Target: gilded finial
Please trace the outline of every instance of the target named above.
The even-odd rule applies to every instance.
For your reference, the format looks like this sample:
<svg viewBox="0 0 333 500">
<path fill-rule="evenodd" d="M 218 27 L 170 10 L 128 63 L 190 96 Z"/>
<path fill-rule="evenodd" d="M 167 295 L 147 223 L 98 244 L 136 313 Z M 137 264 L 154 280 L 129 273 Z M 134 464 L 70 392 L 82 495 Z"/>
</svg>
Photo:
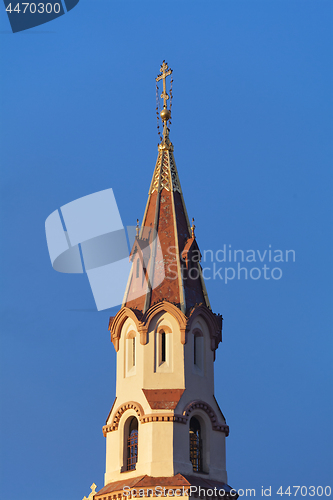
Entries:
<svg viewBox="0 0 333 500">
<path fill-rule="evenodd" d="M 192 222 L 191 231 L 192 238 L 195 238 L 195 228 L 196 226 L 194 224 L 194 218 L 192 218 Z"/>
<path fill-rule="evenodd" d="M 163 123 L 163 138 L 162 145 L 167 146 L 171 144 L 168 138 L 169 130 L 167 126 L 167 122 L 171 120 L 171 99 L 170 102 L 170 106 L 168 110 L 167 102 L 170 97 L 166 90 L 166 78 L 172 74 L 172 69 L 169 68 L 167 64 L 164 59 L 160 69 L 160 74 L 156 78 L 156 83 L 163 79 L 163 90 L 161 96 L 160 96 L 163 100 L 163 109 L 159 112 L 160 116 Z M 172 100 L 172 79 L 171 81 L 170 94 Z"/>
<path fill-rule="evenodd" d="M 136 232 L 136 237 L 139 237 L 139 232 L 140 228 L 139 223 L 139 219 L 137 219 Z"/>
</svg>

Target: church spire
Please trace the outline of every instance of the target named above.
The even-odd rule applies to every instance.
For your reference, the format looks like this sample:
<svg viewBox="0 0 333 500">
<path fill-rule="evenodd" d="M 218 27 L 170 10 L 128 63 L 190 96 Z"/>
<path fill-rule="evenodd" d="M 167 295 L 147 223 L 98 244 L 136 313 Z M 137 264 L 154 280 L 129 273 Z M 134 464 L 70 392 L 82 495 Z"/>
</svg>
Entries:
<svg viewBox="0 0 333 500">
<path fill-rule="evenodd" d="M 94 496 L 95 500 L 123 496 L 125 487 L 131 492 L 144 489 L 144 499 L 148 500 L 153 488 L 176 485 L 175 492 L 184 485 L 186 489 L 181 497 L 193 496 L 192 485 L 202 486 L 199 491 L 215 491 L 214 500 L 218 499 L 217 488 L 226 500 L 234 500 L 227 482 L 225 443 L 229 428 L 214 396 L 214 367 L 215 353 L 222 339 L 222 316 L 214 314 L 210 309 L 200 267 L 200 253 L 196 242 L 194 220 L 189 223 L 173 153 L 173 147 L 168 137 L 167 122 L 171 119 L 165 80 L 171 71 L 163 61 L 159 82 L 163 80 L 163 108 L 161 112 L 164 128 L 163 138 L 158 147 L 158 156 L 149 191 L 147 204 L 143 219 L 137 225 L 136 235 L 130 257 L 133 263 L 122 308 L 109 322 L 110 336 L 117 353 L 117 375 L 116 398 L 102 430 L 107 440 L 105 486 Z"/>
<path fill-rule="evenodd" d="M 148 199 L 139 235 L 136 239 L 131 254 L 133 265 L 125 295 L 123 305 L 141 311 L 145 313 L 154 303 L 165 300 L 174 304 L 185 314 L 194 306 L 200 304 L 210 307 L 199 261 L 201 257 L 194 233 L 194 225 L 190 226 L 173 152 L 174 148 L 169 138 L 169 132 L 168 123 L 171 118 L 170 105 L 168 109 L 169 96 L 166 87 L 166 78 L 173 73 L 164 60 L 155 82 L 163 81 L 163 90 L 161 96 L 163 100 L 163 108 L 160 113 L 163 124 L 163 137 L 158 147 L 158 155 L 148 195 Z"/>
</svg>

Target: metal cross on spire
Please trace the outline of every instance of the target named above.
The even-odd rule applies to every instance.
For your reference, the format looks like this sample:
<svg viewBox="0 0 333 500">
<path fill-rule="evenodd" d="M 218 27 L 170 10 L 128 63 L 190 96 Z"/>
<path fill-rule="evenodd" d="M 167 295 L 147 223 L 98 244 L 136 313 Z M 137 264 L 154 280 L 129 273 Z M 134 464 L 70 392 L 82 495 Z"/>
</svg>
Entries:
<svg viewBox="0 0 333 500">
<path fill-rule="evenodd" d="M 161 145 L 159 147 L 163 145 L 168 148 L 173 147 L 168 138 L 169 130 L 167 126 L 167 122 L 171 123 L 171 115 L 172 93 L 172 79 L 171 77 L 170 96 L 171 96 L 169 110 L 167 106 L 167 100 L 170 98 L 166 90 L 166 78 L 172 74 L 172 70 L 169 68 L 167 64 L 164 59 L 160 68 L 160 74 L 156 78 L 156 84 L 157 96 L 158 94 L 158 87 L 157 83 L 161 80 L 163 80 L 163 91 L 161 97 L 164 102 L 163 108 L 159 114 L 163 123 L 163 137 Z M 158 105 L 156 108 L 157 116 L 158 118 Z M 159 124 L 158 129 L 159 131 Z"/>
<path fill-rule="evenodd" d="M 168 68 L 168 64 L 167 64 L 164 59 L 160 69 L 161 74 L 156 77 L 156 82 L 159 82 L 162 78 L 163 80 L 163 91 L 161 95 L 162 100 L 163 98 L 164 104 L 164 108 L 167 108 L 167 101 L 169 98 L 169 96 L 166 91 L 166 77 L 172 74 L 172 69 Z"/>
</svg>

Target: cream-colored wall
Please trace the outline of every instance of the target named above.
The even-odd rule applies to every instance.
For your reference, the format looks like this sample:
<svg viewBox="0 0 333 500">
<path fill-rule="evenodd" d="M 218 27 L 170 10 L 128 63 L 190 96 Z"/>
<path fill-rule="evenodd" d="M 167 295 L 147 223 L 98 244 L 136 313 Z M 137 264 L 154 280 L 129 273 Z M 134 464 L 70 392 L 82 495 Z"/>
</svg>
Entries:
<svg viewBox="0 0 333 500">
<path fill-rule="evenodd" d="M 159 313 L 153 319 L 150 324 L 147 339 L 147 344 L 143 346 L 140 342 L 140 338 L 133 320 L 129 318 L 124 323 L 119 343 L 119 349 L 117 355 L 117 371 L 116 392 L 117 400 L 114 410 L 120 405 L 128 401 L 135 401 L 140 403 L 143 407 L 146 413 L 152 413 L 147 401 L 142 391 L 142 388 L 151 389 L 170 388 L 185 389 L 184 362 L 184 347 L 181 343 L 181 336 L 178 322 L 168 313 Z M 165 333 L 172 340 L 168 342 L 169 360 L 169 367 L 165 372 L 155 365 L 155 338 L 157 329 L 165 325 L 171 329 L 171 333 Z M 126 376 L 126 334 L 131 331 L 136 331 L 136 363 L 135 370 L 131 370 L 129 376 Z"/>
<path fill-rule="evenodd" d="M 179 326 L 177 320 L 169 313 L 159 313 L 152 320 L 149 327 L 148 342 L 144 350 L 143 387 L 147 389 L 185 389 L 184 364 L 184 350 L 181 341 L 181 336 Z M 155 362 L 156 356 L 155 342 L 156 332 L 165 325 L 171 329 L 171 333 L 166 333 L 171 339 L 169 343 L 169 357 L 170 355 L 169 368 L 167 371 L 161 371 Z"/>
<path fill-rule="evenodd" d="M 211 341 L 209 331 L 206 323 L 204 319 L 200 317 L 196 319 L 187 335 L 187 342 L 184 347 L 185 369 L 185 382 L 186 390 L 175 410 L 176 413 L 181 412 L 184 407 L 189 403 L 196 400 L 201 400 L 209 404 L 213 409 L 217 415 L 221 423 L 225 422 L 214 397 L 214 353 L 211 349 Z M 194 363 L 194 336 L 193 332 L 198 329 L 203 333 L 204 339 L 204 365 L 203 370 L 198 370 Z"/>
<path fill-rule="evenodd" d="M 157 314 L 150 322 L 146 345 L 142 345 L 134 321 L 128 317 L 123 326 L 117 356 L 117 367 L 116 402 L 106 424 L 111 424 L 119 407 L 131 401 L 141 404 L 145 414 L 171 413 L 181 414 L 188 403 L 201 400 L 209 404 L 214 409 L 220 424 L 224 421 L 214 398 L 214 356 L 210 346 L 210 337 L 207 325 L 203 318 L 197 318 L 188 334 L 186 345 L 181 344 L 181 333 L 177 320 L 169 313 L 163 312 Z M 128 418 L 137 415 L 134 409 L 125 410 L 120 419 L 118 429 L 107 433 L 106 466 L 105 483 L 146 474 L 152 476 L 171 476 L 178 473 L 194 474 L 189 457 L 189 418 L 186 424 L 175 422 L 139 422 L 138 459 L 136 470 L 120 472 L 124 465 L 124 427 Z M 204 477 L 227 482 L 225 462 L 225 433 L 212 430 L 212 424 L 207 414 L 202 410 L 192 410 L 190 417 L 197 416 L 205 430 L 206 455 L 207 459 L 204 465 Z M 151 410 L 142 390 L 143 389 L 186 389 L 175 410 Z M 157 331 L 164 326 L 168 333 L 167 352 L 167 361 L 164 366 L 159 366 L 156 362 L 157 351 L 156 346 Z M 201 330 L 204 337 L 204 365 L 202 371 L 194 365 L 194 332 L 195 328 Z M 126 335 L 136 331 L 136 358 L 135 367 L 128 370 L 128 359 L 126 351 Z"/>
<path fill-rule="evenodd" d="M 138 460 L 135 470 L 121 472 L 121 469 L 126 468 L 124 453 L 124 427 L 127 419 L 137 415 L 134 410 L 127 410 L 122 416 L 120 420 L 118 430 L 107 433 L 106 467 L 105 480 L 105 484 L 115 481 L 147 474 L 148 475 L 157 477 L 162 476 L 172 476 L 174 473 L 173 460 L 173 422 L 160 422 L 138 423 Z"/>
<path fill-rule="evenodd" d="M 128 318 L 123 325 L 122 332 L 119 343 L 119 349 L 117 353 L 117 361 L 116 400 L 114 411 L 115 412 L 120 405 L 129 401 L 136 401 L 145 406 L 145 412 L 149 407 L 142 393 L 143 382 L 144 346 L 140 342 L 140 337 L 137 331 L 136 325 L 132 319 Z M 130 371 L 130 374 L 127 375 L 126 364 L 127 355 L 126 348 L 126 335 L 133 330 L 136 334 L 136 362 L 135 369 Z M 109 417 L 113 417 L 112 413 Z"/>
</svg>

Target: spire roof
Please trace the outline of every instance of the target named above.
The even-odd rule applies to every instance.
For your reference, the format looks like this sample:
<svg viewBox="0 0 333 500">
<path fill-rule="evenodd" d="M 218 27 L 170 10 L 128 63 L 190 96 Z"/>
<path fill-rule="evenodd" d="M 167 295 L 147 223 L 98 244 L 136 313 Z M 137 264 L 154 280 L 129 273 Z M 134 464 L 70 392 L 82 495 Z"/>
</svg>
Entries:
<svg viewBox="0 0 333 500">
<path fill-rule="evenodd" d="M 148 310 L 154 303 L 165 300 L 176 305 L 185 313 L 198 304 L 203 304 L 210 307 L 200 265 L 200 253 L 195 237 L 193 220 L 191 228 L 189 221 L 183 197 L 179 178 L 173 153 L 174 148 L 169 138 L 169 130 L 167 125 L 171 118 L 171 113 L 167 106 L 168 95 L 166 91 L 165 77 L 173 73 L 163 60 L 161 72 L 156 81 L 163 80 L 163 91 L 161 96 L 164 101 L 164 106 L 160 114 L 163 124 L 163 137 L 158 147 L 158 156 L 149 190 L 147 203 L 141 227 L 137 234 L 130 257 L 133 263 L 132 268 L 124 298 L 123 305 L 144 312 Z"/>
</svg>

